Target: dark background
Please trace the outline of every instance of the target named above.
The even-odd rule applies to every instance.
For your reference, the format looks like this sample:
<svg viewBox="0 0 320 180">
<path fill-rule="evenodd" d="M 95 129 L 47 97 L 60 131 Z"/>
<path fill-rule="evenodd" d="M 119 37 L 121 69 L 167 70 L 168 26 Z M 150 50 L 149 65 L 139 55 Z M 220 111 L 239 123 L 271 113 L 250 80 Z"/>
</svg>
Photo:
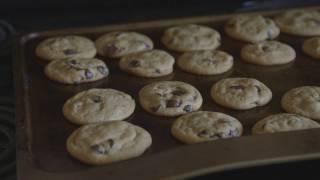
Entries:
<svg viewBox="0 0 320 180">
<path fill-rule="evenodd" d="M 16 34 L 42 30 L 73 27 L 90 26 L 150 20 L 171 18 L 176 17 L 199 16 L 203 15 L 229 13 L 247 11 L 263 10 L 314 5 L 320 5 L 320 0 L 254 0 L 250 1 L 244 0 L 164 0 L 82 0 L 0 0 L 0 19 L 4 20 L 14 27 L 16 32 L 10 34 L 10 40 L 14 39 Z M 318 170 L 320 166 L 320 160 L 310 160 L 292 163 L 271 165 L 234 170 L 197 177 L 196 179 L 215 179 L 270 178 L 278 179 L 287 178 L 297 179 L 298 178 L 319 179 Z M 0 65 L 0 79 L 6 79 L 5 83 L 0 83 L 0 92 L 5 96 L 13 98 L 13 94 L 11 63 L 13 53 L 4 56 L 6 61 L 3 60 Z M 12 43 L 8 44 L 11 50 Z"/>
</svg>

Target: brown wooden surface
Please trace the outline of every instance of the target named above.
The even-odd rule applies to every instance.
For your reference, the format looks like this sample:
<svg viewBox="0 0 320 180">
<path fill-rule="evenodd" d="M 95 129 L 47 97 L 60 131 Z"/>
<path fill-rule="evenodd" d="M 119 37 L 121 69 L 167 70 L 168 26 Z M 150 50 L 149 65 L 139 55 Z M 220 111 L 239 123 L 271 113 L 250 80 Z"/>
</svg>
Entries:
<svg viewBox="0 0 320 180">
<path fill-rule="evenodd" d="M 266 135 L 252 136 L 250 130 L 255 122 L 268 115 L 281 112 L 280 101 L 282 95 L 288 90 L 295 87 L 306 85 L 320 85 L 319 71 L 320 67 L 320 61 L 315 60 L 303 54 L 301 50 L 302 43 L 305 38 L 281 34 L 278 40 L 292 45 L 298 54 L 294 63 L 272 67 L 265 67 L 248 64 L 242 61 L 239 56 L 240 49 L 245 43 L 227 37 L 223 31 L 222 25 L 229 16 L 210 16 L 205 17 L 121 25 L 34 33 L 23 36 L 18 42 L 17 55 L 14 68 L 17 100 L 18 170 L 18 176 L 23 179 L 40 179 L 44 176 L 48 179 L 65 179 L 70 178 L 87 179 L 107 177 L 112 178 L 140 177 L 144 179 L 170 177 L 203 173 L 210 171 L 218 171 L 233 168 L 282 161 L 320 157 L 320 144 L 317 138 L 320 134 L 320 129 Z M 36 57 L 34 53 L 35 47 L 41 40 L 50 36 L 68 34 L 78 34 L 86 36 L 94 40 L 100 35 L 107 32 L 117 30 L 132 30 L 143 33 L 151 37 L 155 44 L 155 48 L 168 50 L 160 42 L 160 38 L 165 28 L 175 24 L 194 23 L 203 24 L 217 29 L 222 34 L 222 45 L 218 48 L 233 55 L 235 64 L 233 69 L 226 73 L 216 76 L 198 76 L 183 72 L 176 65 L 173 74 L 161 78 L 149 79 L 131 76 L 121 71 L 118 66 L 118 60 L 99 57 L 105 61 L 111 72 L 108 78 L 96 82 L 74 86 L 61 84 L 51 81 L 45 77 L 43 70 L 46 62 Z M 65 147 L 66 139 L 78 126 L 71 123 L 64 118 L 62 112 L 62 105 L 68 98 L 81 91 L 96 87 L 101 88 L 114 88 L 128 93 L 134 97 L 137 103 L 136 112 L 126 120 L 132 123 L 143 127 L 151 133 L 153 140 L 152 146 L 141 157 L 100 167 L 88 166 L 83 164 L 69 156 Z M 170 127 L 174 119 L 155 116 L 143 111 L 138 102 L 138 91 L 146 84 L 161 80 L 175 80 L 187 82 L 198 88 L 204 99 L 202 110 L 216 111 L 226 113 L 239 119 L 245 128 L 244 137 L 225 140 L 220 140 L 194 145 L 184 145 L 173 138 L 170 133 Z M 273 91 L 273 99 L 268 105 L 250 110 L 244 111 L 237 111 L 224 108 L 214 103 L 209 92 L 212 85 L 219 80 L 228 77 L 250 77 L 258 79 L 267 85 Z M 169 51 L 173 56 L 178 57 L 179 53 Z M 263 14 L 271 15 L 277 12 L 264 12 Z"/>
</svg>

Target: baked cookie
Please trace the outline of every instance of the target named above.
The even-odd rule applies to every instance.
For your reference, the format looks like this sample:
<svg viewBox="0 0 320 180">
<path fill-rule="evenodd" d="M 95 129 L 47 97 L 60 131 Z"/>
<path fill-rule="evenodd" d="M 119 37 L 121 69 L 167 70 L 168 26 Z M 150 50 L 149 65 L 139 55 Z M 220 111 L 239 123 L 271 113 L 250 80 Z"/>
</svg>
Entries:
<svg viewBox="0 0 320 180">
<path fill-rule="evenodd" d="M 117 58 L 130 54 L 144 51 L 153 49 L 153 43 L 151 39 L 145 35 L 135 32 L 112 32 L 101 36 L 95 42 L 97 49 L 99 55 L 105 56 L 113 58 Z"/>
<path fill-rule="evenodd" d="M 93 58 L 89 58 L 81 59 L 77 58 L 74 58 L 70 59 L 63 59 L 51 61 L 45 68 L 45 73 L 48 78 L 52 80 L 67 84 L 77 84 L 96 81 L 105 77 L 108 76 L 109 72 L 108 68 L 105 63 L 101 60 Z"/>
<path fill-rule="evenodd" d="M 259 65 L 268 66 L 284 64 L 288 63 L 294 60 L 296 56 L 295 50 L 293 48 L 286 44 L 276 41 L 265 41 L 253 44 L 249 44 L 245 46 L 241 49 L 241 56 L 244 61 L 254 64 Z"/>
<path fill-rule="evenodd" d="M 280 30 L 279 29 L 274 22 L 270 18 L 264 17 L 260 15 L 240 15 L 232 17 L 226 24 L 225 27 L 226 34 L 235 39 L 248 42 L 253 42 L 251 43 L 263 41 L 269 39 L 274 39 L 280 34 Z"/>
<path fill-rule="evenodd" d="M 180 68 L 185 71 L 188 72 L 199 75 L 214 75 L 223 73 L 231 69 L 233 65 L 233 57 L 229 54 L 225 52 L 217 50 L 202 50 L 204 51 L 199 51 L 187 52 L 180 56 L 177 63 Z"/>
<path fill-rule="evenodd" d="M 277 114 L 271 115 L 263 119 L 256 123 L 252 129 L 252 133 L 255 134 L 273 133 L 280 132 L 291 131 L 308 129 L 320 127 L 320 124 L 310 119 L 309 119 L 295 114 L 279 113 L 281 114 Z"/>
<path fill-rule="evenodd" d="M 272 97 L 272 93 L 270 89 L 265 85 L 259 81 L 255 79 L 249 78 L 227 78 L 221 80 L 214 84 L 211 90 L 211 96 L 215 102 L 222 106 L 224 106 L 232 109 L 241 110 L 245 110 L 260 106 L 262 106 L 266 104 L 270 101 Z"/>
<path fill-rule="evenodd" d="M 159 77 L 167 75 L 171 73 L 172 73 L 175 60 L 174 59 L 171 55 L 166 52 L 162 50 L 152 50 L 148 51 L 137 53 L 131 55 L 125 56 L 121 59 L 119 65 L 122 70 L 127 72 L 131 74 L 143 77 Z"/>
<path fill-rule="evenodd" d="M 102 122 L 111 121 L 117 121 L 122 120 L 130 116 L 134 112 L 135 106 L 135 102 L 133 98 L 129 95 L 123 92 L 113 89 L 89 89 L 91 90 L 84 91 L 77 94 L 66 101 L 63 107 L 63 113 L 66 118 L 70 121 L 77 124 L 85 124 Z"/>
<path fill-rule="evenodd" d="M 79 36 L 70 35 L 68 36 L 61 36 L 49 38 L 41 42 L 36 48 L 36 55 L 41 58 L 50 61 L 59 59 L 74 58 L 93 58 L 96 54 L 96 49 L 94 43 L 89 39 L 85 37 Z"/>
<path fill-rule="evenodd" d="M 225 114 L 217 112 L 201 111 L 189 113 L 178 118 L 173 124 L 171 130 L 173 136 L 184 143 L 191 144 L 220 139 L 224 139 L 229 138 L 241 136 L 243 128 L 240 122 L 235 118 Z"/>
<path fill-rule="evenodd" d="M 152 83 L 145 86 L 140 90 L 139 95 L 140 104 L 146 111 L 156 115 L 165 116 L 176 116 L 180 115 L 197 110 L 201 107 L 202 103 L 202 97 L 200 93 L 197 89 L 190 85 L 186 83 L 177 81 L 162 81 L 158 82 Z"/>
<path fill-rule="evenodd" d="M 169 28 L 165 31 L 163 36 L 162 39 L 163 44 L 168 48 L 177 51 L 186 52 L 184 51 L 206 50 L 211 50 L 217 48 L 220 44 L 220 42 L 221 38 L 219 32 L 211 28 L 204 26 L 192 24 L 188 24 L 186 25 L 182 25 Z"/>
<path fill-rule="evenodd" d="M 277 23 L 281 30 L 283 32 L 294 35 L 307 36 L 315 36 L 320 35 L 320 10 L 292 10 L 281 14 L 275 18 L 275 22 Z"/>
<path fill-rule="evenodd" d="M 320 59 L 320 37 L 312 37 L 314 38 L 307 39 L 303 44 L 302 48 L 304 52 L 305 53 L 310 56 L 316 59 Z"/>
<path fill-rule="evenodd" d="M 284 94 L 281 101 L 283 109 L 287 112 L 292 113 L 298 114 L 312 119 L 319 120 L 320 120 L 320 87 L 318 86 L 301 86 L 303 87 L 298 87 L 290 90 Z"/>
<path fill-rule="evenodd" d="M 71 134 L 67 140 L 67 149 L 71 156 L 85 163 L 93 165 L 101 165 L 108 164 L 114 162 L 128 159 L 136 157 L 142 155 L 147 148 L 151 146 L 152 142 L 151 135 L 147 131 L 140 127 L 124 121 L 116 121 L 112 122 L 91 124 L 83 126 L 76 130 Z"/>
</svg>

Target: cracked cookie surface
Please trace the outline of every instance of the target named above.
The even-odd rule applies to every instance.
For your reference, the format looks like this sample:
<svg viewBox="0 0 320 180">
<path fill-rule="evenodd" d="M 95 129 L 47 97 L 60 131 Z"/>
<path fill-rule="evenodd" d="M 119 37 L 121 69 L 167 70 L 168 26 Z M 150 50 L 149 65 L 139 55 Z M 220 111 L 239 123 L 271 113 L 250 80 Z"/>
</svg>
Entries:
<svg viewBox="0 0 320 180">
<path fill-rule="evenodd" d="M 285 64 L 290 62 L 294 60 L 296 56 L 295 50 L 290 46 L 286 44 L 282 43 L 278 41 L 265 41 L 253 44 L 249 44 L 245 46 L 241 49 L 241 56 L 244 61 L 254 64 L 267 66 Z"/>
<path fill-rule="evenodd" d="M 104 56 L 110 57 L 113 58 L 117 58 L 130 54 L 144 51 L 153 49 L 153 43 L 151 39 L 145 35 L 135 32 L 112 32 L 103 35 L 97 39 L 95 43 L 97 48 L 98 54 Z"/>
<path fill-rule="evenodd" d="M 173 66 L 175 61 L 173 56 L 172 56 L 168 53 L 162 50 L 151 50 L 149 51 L 148 51 L 137 53 L 131 55 L 125 56 L 120 60 L 119 65 L 122 70 L 135 75 L 143 77 L 159 77 L 167 75 L 173 72 Z"/>
<path fill-rule="evenodd" d="M 153 83 L 147 85 L 142 88 L 139 93 L 139 97 L 140 103 L 144 110 L 153 114 L 163 116 L 176 116 L 180 115 L 197 110 L 201 107 L 202 103 L 202 97 L 199 91 L 193 86 L 183 82 L 177 81 L 161 81 Z"/>
<path fill-rule="evenodd" d="M 242 124 L 238 120 L 231 116 L 221 113 L 217 112 L 201 111 L 197 111 L 199 112 L 194 112 L 184 115 L 180 117 L 174 122 L 172 126 L 171 131 L 174 137 L 183 142 L 189 144 L 198 143 L 207 141 L 237 137 L 241 136 L 243 129 Z"/>
<path fill-rule="evenodd" d="M 231 17 L 233 18 L 229 19 L 225 26 L 225 30 L 228 35 L 229 36 L 235 39 L 253 43 L 263 41 L 269 39 L 274 39 L 280 34 L 280 30 L 279 29 L 274 22 L 270 18 L 264 17 L 260 15 L 256 15 L 252 16 L 248 15 L 238 15 L 240 16 Z"/>
<path fill-rule="evenodd" d="M 214 84 L 211 90 L 211 96 L 215 102 L 222 106 L 227 107 L 233 109 L 241 110 L 245 110 L 260 106 L 266 105 L 270 101 L 272 97 L 272 93 L 270 89 L 265 85 L 261 82 L 255 79 L 249 78 L 226 78 L 228 79 L 223 79 Z"/>
<path fill-rule="evenodd" d="M 135 106 L 135 102 L 133 98 L 129 95 L 123 92 L 113 89 L 89 89 L 91 90 L 84 91 L 77 94 L 66 101 L 63 107 L 63 112 L 65 117 L 72 122 L 78 124 L 85 124 L 102 122 L 111 121 L 117 121 L 122 120 L 130 116 L 134 112 Z"/>
<path fill-rule="evenodd" d="M 233 65 L 233 57 L 229 54 L 225 52 L 217 50 L 205 50 L 201 51 L 187 52 L 180 56 L 177 63 L 179 67 L 183 70 L 194 74 L 203 75 L 214 75 L 223 73 L 231 69 Z"/>
<path fill-rule="evenodd" d="M 114 162 L 128 159 L 136 157 L 142 155 L 147 148 L 151 146 L 152 142 L 151 135 L 147 131 L 140 127 L 124 121 L 116 121 L 114 122 L 101 123 L 86 125 L 81 127 L 73 132 L 69 137 L 67 141 L 67 149 L 70 154 L 75 158 L 85 163 L 93 165 L 101 165 L 108 164 Z"/>
<path fill-rule="evenodd" d="M 301 86 L 303 87 L 298 87 L 290 90 L 283 95 L 281 102 L 283 108 L 286 112 L 298 114 L 315 120 L 320 120 L 320 87 L 318 86 Z"/>
<path fill-rule="evenodd" d="M 280 27 L 281 31 L 290 34 L 294 35 L 307 36 L 315 36 L 320 35 L 320 11 L 319 9 L 317 10 L 293 10 L 285 12 L 279 15 L 275 18 L 276 24 Z"/>
<path fill-rule="evenodd" d="M 96 49 L 94 43 L 89 39 L 85 37 L 69 35 L 70 36 L 61 36 L 49 38 L 41 42 L 36 48 L 36 52 L 37 56 L 43 59 L 50 61 L 59 59 L 74 58 L 93 58 L 96 54 Z"/>
<path fill-rule="evenodd" d="M 303 117 L 299 115 L 286 113 L 279 113 L 281 114 L 277 114 L 271 115 L 257 122 L 252 129 L 253 134 L 257 134 L 272 133 L 290 131 L 301 130 L 315 128 L 319 128 L 320 124 L 308 118 Z"/>
<path fill-rule="evenodd" d="M 46 76 L 50 79 L 61 83 L 70 84 L 77 84 L 96 81 L 108 76 L 109 72 L 109 70 L 105 63 L 101 60 L 93 58 L 79 59 L 81 58 L 72 58 L 70 59 L 64 59 L 51 61 L 45 68 L 45 72 Z"/>
<path fill-rule="evenodd" d="M 163 44 L 168 48 L 177 51 L 186 52 L 184 51 L 206 50 L 211 50 L 216 48 L 220 45 L 221 37 L 218 31 L 215 30 L 209 27 L 193 24 L 189 24 L 185 25 L 182 25 L 169 28 L 165 31 L 163 36 L 162 39 Z"/>
</svg>

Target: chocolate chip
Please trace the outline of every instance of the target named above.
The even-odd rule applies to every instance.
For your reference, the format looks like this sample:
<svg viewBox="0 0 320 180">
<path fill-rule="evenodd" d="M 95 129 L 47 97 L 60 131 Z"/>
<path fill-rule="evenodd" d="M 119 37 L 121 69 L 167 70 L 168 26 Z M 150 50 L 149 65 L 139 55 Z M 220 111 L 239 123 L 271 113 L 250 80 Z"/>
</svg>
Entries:
<svg viewBox="0 0 320 180">
<path fill-rule="evenodd" d="M 94 145 L 93 145 L 90 147 L 91 149 L 99 154 L 107 154 L 108 152 L 108 150 L 101 144 L 96 144 Z"/>
<path fill-rule="evenodd" d="M 113 139 L 109 139 L 108 142 L 110 146 L 110 148 L 112 148 L 114 144 L 114 140 Z"/>
<path fill-rule="evenodd" d="M 173 107 L 180 107 L 182 103 L 181 101 L 177 100 L 169 99 L 171 100 L 167 100 L 166 103 L 166 107 L 170 107 L 168 108 Z"/>
<path fill-rule="evenodd" d="M 233 129 L 235 130 L 230 130 L 228 134 L 230 137 L 235 137 L 239 135 L 239 133 L 238 129 Z"/>
<path fill-rule="evenodd" d="M 198 97 L 198 95 L 194 95 L 193 97 L 193 101 L 196 101 Z"/>
<path fill-rule="evenodd" d="M 102 100 L 101 96 L 94 95 L 96 96 L 91 97 L 91 100 L 96 103 L 98 103 L 102 101 Z"/>
<path fill-rule="evenodd" d="M 107 45 L 104 49 L 105 54 L 113 54 L 117 52 L 118 50 L 119 52 L 119 48 L 118 48 L 113 44 L 109 45 L 111 44 Z"/>
<path fill-rule="evenodd" d="M 80 63 L 73 59 L 71 60 L 70 61 L 69 59 L 68 64 L 72 66 L 79 64 Z"/>
<path fill-rule="evenodd" d="M 108 74 L 108 72 L 104 66 L 98 66 L 97 69 L 101 74 L 106 75 Z"/>
<path fill-rule="evenodd" d="M 261 94 L 261 88 L 259 86 L 255 85 L 254 87 L 257 89 L 257 92 L 260 96 Z"/>
<path fill-rule="evenodd" d="M 233 23 L 229 23 L 228 22 L 227 27 L 231 28 L 235 28 L 235 24 Z"/>
<path fill-rule="evenodd" d="M 217 133 L 213 134 L 209 136 L 211 139 L 217 139 L 222 138 L 221 134 Z"/>
<path fill-rule="evenodd" d="M 151 49 L 151 46 L 149 44 L 145 43 L 145 48 L 147 49 Z"/>
<path fill-rule="evenodd" d="M 180 96 L 186 94 L 186 91 L 182 89 L 177 89 L 173 91 L 170 93 L 176 96 Z"/>
<path fill-rule="evenodd" d="M 109 150 L 113 147 L 114 143 L 114 140 L 112 139 L 108 139 L 108 140 L 100 144 L 96 144 L 91 146 L 90 148 L 94 151 L 100 154 L 107 154 Z"/>
<path fill-rule="evenodd" d="M 262 49 L 264 52 L 269 52 L 273 50 L 271 48 L 267 46 L 263 46 Z"/>
<path fill-rule="evenodd" d="M 160 109 L 161 105 L 159 105 L 155 107 L 151 107 L 151 110 L 154 112 L 156 112 Z"/>
<path fill-rule="evenodd" d="M 183 110 L 187 112 L 191 112 L 192 110 L 192 106 L 191 105 L 188 105 L 184 106 Z"/>
<path fill-rule="evenodd" d="M 140 67 L 141 65 L 141 63 L 137 60 L 133 60 L 129 62 L 129 66 L 132 67 L 136 68 L 134 67 Z"/>
<path fill-rule="evenodd" d="M 86 79 L 92 79 L 94 75 L 93 74 L 89 69 L 86 69 L 85 71 L 85 75 Z"/>
<path fill-rule="evenodd" d="M 199 137 L 203 137 L 208 135 L 208 131 L 207 130 L 203 130 L 201 131 L 197 134 Z"/>
<path fill-rule="evenodd" d="M 77 54 L 77 51 L 73 49 L 67 49 L 63 50 L 63 53 L 66 55 L 72 55 Z"/>
<path fill-rule="evenodd" d="M 155 93 L 155 95 L 160 96 L 164 96 L 160 93 Z"/>
<path fill-rule="evenodd" d="M 244 90 L 244 86 L 240 85 L 236 85 L 228 87 L 231 89 L 240 90 Z"/>
<path fill-rule="evenodd" d="M 161 73 L 161 70 L 160 69 L 156 69 L 155 72 L 157 73 Z"/>
</svg>

